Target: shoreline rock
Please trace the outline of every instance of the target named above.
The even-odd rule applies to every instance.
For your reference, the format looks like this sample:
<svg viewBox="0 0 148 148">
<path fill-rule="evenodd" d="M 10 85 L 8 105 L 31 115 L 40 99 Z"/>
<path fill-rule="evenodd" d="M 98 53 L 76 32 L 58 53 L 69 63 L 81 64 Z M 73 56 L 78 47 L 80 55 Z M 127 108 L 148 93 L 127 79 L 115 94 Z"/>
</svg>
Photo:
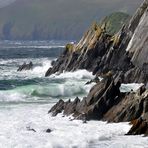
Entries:
<svg viewBox="0 0 148 148">
<path fill-rule="evenodd" d="M 69 100 L 66 102 L 62 101 L 64 100 L 59 100 L 49 111 L 48 113 L 51 113 L 52 116 L 55 116 L 60 113 L 63 113 L 64 116 L 68 116 L 72 115 L 75 119 L 82 120 L 86 122 L 88 120 L 101 120 L 111 122 L 128 122 L 133 121 L 139 118 L 143 118 L 143 119 L 148 121 L 148 90 L 146 90 L 144 86 L 140 87 L 138 91 L 136 93 L 134 92 L 124 93 L 120 92 L 120 88 L 121 84 L 120 80 L 116 82 L 115 82 L 113 78 L 108 78 L 104 80 L 103 80 L 95 85 L 90 91 L 86 98 L 85 96 L 81 102 L 78 97 L 73 101 Z M 131 133 L 130 131 L 129 134 L 135 133 L 134 132 L 132 127 Z M 148 122 L 143 121 L 142 125 L 147 123 Z M 138 129 L 137 125 L 136 126 Z"/>
<path fill-rule="evenodd" d="M 33 63 L 31 62 L 27 64 L 24 62 L 22 65 L 21 64 L 17 70 L 18 71 L 31 70 L 33 67 Z"/>
<path fill-rule="evenodd" d="M 148 83 L 148 49 L 147 51 L 148 41 L 147 43 L 148 35 L 147 31 L 148 25 L 148 0 L 144 0 L 144 1 L 135 14 L 127 24 L 123 26 L 117 34 L 113 35 L 109 35 L 106 31 L 106 25 L 100 26 L 96 24 L 91 27 L 88 31 L 82 38 L 78 44 L 68 44 L 65 50 L 61 56 L 55 61 L 52 68 L 49 68 L 45 75 L 45 76 L 49 76 L 54 73 L 58 72 L 60 73 L 64 71 L 73 71 L 79 69 L 85 69 L 92 72 L 97 76 L 103 76 L 104 79 L 101 81 L 96 81 L 97 84 L 91 89 L 86 98 L 85 96 L 81 102 L 79 98 L 77 98 L 73 101 L 69 100 L 65 102 L 61 100 L 51 108 L 50 113 L 55 117 L 58 113 L 62 113 L 67 116 L 73 115 L 75 119 L 80 119 L 85 121 L 90 120 L 102 120 L 110 122 L 128 122 L 132 121 L 133 126 L 127 134 L 131 135 L 143 134 L 148 135 L 148 91 L 147 87 Z M 142 86 L 137 92 L 123 93 L 120 92 L 120 87 L 121 83 L 133 83 L 135 82 L 140 83 L 144 83 L 146 86 Z"/>
<path fill-rule="evenodd" d="M 69 100 L 66 102 L 62 101 L 64 100 L 59 100 L 59 102 L 51 108 L 51 110 L 47 113 L 52 113 L 53 116 L 55 116 L 59 113 L 63 112 L 64 115 L 68 116 L 74 114 L 72 115 L 76 118 L 80 118 L 85 115 L 86 119 L 89 120 L 94 119 L 98 120 L 102 118 L 103 116 L 113 104 L 117 101 L 119 96 L 120 96 L 120 91 L 119 89 L 121 84 L 120 81 L 119 81 L 115 83 L 113 79 L 112 81 L 112 78 L 108 78 L 105 80 L 103 80 L 95 85 L 90 91 L 90 92 L 86 98 L 85 96 L 81 102 L 78 97 L 73 101 Z"/>
</svg>

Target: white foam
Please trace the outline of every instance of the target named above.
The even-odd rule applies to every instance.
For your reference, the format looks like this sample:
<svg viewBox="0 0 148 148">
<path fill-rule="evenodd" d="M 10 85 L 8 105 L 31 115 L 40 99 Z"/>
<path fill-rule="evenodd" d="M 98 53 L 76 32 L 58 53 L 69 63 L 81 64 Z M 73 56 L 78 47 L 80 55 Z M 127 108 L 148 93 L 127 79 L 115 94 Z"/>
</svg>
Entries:
<svg viewBox="0 0 148 148">
<path fill-rule="evenodd" d="M 10 91 L 0 91 L 0 102 L 15 102 L 26 101 L 27 96 L 24 94 L 18 92 Z"/>
<path fill-rule="evenodd" d="M 95 84 L 96 83 L 88 84 L 90 85 L 85 85 L 85 83 L 91 79 L 88 78 L 92 77 L 90 78 L 94 77 L 89 72 L 80 70 L 81 71 L 73 72 L 75 73 L 69 72 L 59 75 L 55 75 L 49 78 L 47 78 L 47 82 L 49 83 L 42 84 L 38 84 L 21 86 L 17 87 L 12 90 L 2 91 L 1 89 L 0 93 L 0 97 L 1 95 L 0 101 L 7 102 L 27 102 L 30 100 L 34 102 L 35 102 L 41 99 L 47 101 L 47 97 L 51 98 L 52 97 L 61 97 L 67 99 L 67 97 L 74 99 L 76 96 L 80 98 L 81 99 L 88 94 L 90 90 Z M 42 68 L 42 66 L 34 68 L 33 71 L 28 71 L 22 72 L 20 73 L 21 77 L 21 79 L 25 79 L 37 77 L 44 77 L 44 74 L 43 69 L 46 68 L 50 65 L 50 61 L 49 60 L 49 65 L 48 64 L 46 60 L 47 67 L 44 63 L 43 66 Z M 15 73 L 13 73 L 12 78 L 17 78 L 17 76 L 15 76 L 17 72 Z"/>
<path fill-rule="evenodd" d="M 58 74 L 54 74 L 49 77 L 52 78 L 61 78 L 59 79 L 63 78 L 61 79 L 67 79 L 65 78 L 70 79 L 74 79 L 72 78 L 77 79 L 93 79 L 94 77 L 91 72 L 89 72 L 86 70 L 76 70 L 78 71 L 70 72 L 64 72 L 59 75 Z"/>
<path fill-rule="evenodd" d="M 49 68 L 51 67 L 51 60 L 46 60 L 42 62 L 41 65 L 42 66 L 38 66 L 34 68 L 31 72 L 32 73 L 36 75 L 37 74 L 43 74 L 41 75 L 45 76 L 45 73 L 48 69 Z"/>
<path fill-rule="evenodd" d="M 44 82 L 45 80 L 46 82 L 44 85 L 41 81 L 41 84 L 28 85 L 24 86 L 20 86 L 16 88 L 15 89 L 15 85 L 13 90 L 1 91 L 0 92 L 0 101 L 7 102 L 27 102 L 30 100 L 34 102 L 38 101 L 39 100 L 43 100 L 47 101 L 47 97 L 51 98 L 52 97 L 62 97 L 63 99 L 69 97 L 73 99 L 77 96 L 81 99 L 82 98 L 87 95 L 94 83 L 93 83 L 89 85 L 85 85 L 85 83 L 94 77 L 91 73 L 85 70 L 79 70 L 75 72 L 66 72 L 59 75 L 52 75 L 51 77 L 45 78 L 45 73 L 50 66 L 51 68 L 51 60 L 46 58 L 42 58 L 44 59 L 34 59 L 32 60 L 36 63 L 41 63 L 40 66 L 37 66 L 33 68 L 33 70 L 18 72 L 16 71 L 16 67 L 14 68 L 10 66 L 10 70 L 9 67 L 8 67 L 2 71 L 1 72 L 0 80 L 8 80 L 8 84 L 10 79 L 15 80 L 19 80 L 19 81 L 37 78 L 44 78 Z M 6 59 L 5 64 L 9 65 L 9 63 L 18 62 L 19 64 L 21 59 L 16 59 L 14 60 L 7 60 Z"/>
<path fill-rule="evenodd" d="M 13 91 L 29 97 L 33 96 L 40 97 L 62 97 L 63 99 L 68 97 L 72 98 L 77 96 L 82 98 L 82 97 L 86 96 L 94 84 L 94 83 L 87 85 L 84 84 L 87 82 L 83 81 L 74 81 L 70 80 L 62 83 L 50 83 L 49 81 L 49 84 L 43 86 L 41 85 L 30 85 L 18 88 L 13 90 Z M 12 92 L 11 90 L 10 92 Z"/>
<path fill-rule="evenodd" d="M 19 148 L 29 148 L 27 147 L 34 148 L 71 148 L 75 147 L 84 148 L 125 148 L 137 148 L 148 147 L 148 137 L 134 136 L 123 136 L 131 127 L 126 123 L 112 124 L 108 124 L 104 122 L 98 121 L 90 121 L 86 124 L 83 124 L 82 121 L 69 121 L 68 117 L 63 118 L 61 114 L 56 117 L 52 117 L 46 113 L 50 109 L 49 105 L 27 105 L 29 106 L 12 107 L 6 108 L 0 111 L 0 120 L 1 118 L 0 127 L 0 147 L 10 148 L 14 147 Z M 33 128 L 37 132 L 28 131 L 26 127 Z M 49 128 L 53 131 L 50 133 L 44 132 Z"/>
<path fill-rule="evenodd" d="M 139 83 L 131 83 L 127 84 L 122 84 L 120 88 L 121 92 L 132 92 L 130 91 L 136 92 L 140 87 L 144 85 L 143 83 L 137 84 Z"/>
<path fill-rule="evenodd" d="M 24 49 L 22 48 L 27 49 L 33 48 L 38 49 L 43 49 L 41 50 L 46 49 L 50 49 L 59 48 L 63 48 L 66 46 L 49 46 L 45 45 L 47 46 L 40 45 L 36 46 L 30 45 L 25 45 L 23 46 L 1 46 L 1 48 L 9 49 L 7 48 L 12 49 L 18 49 L 16 48 L 20 49 L 20 48 Z"/>
<path fill-rule="evenodd" d="M 31 58 L 29 59 L 16 59 L 4 60 L 0 60 L 0 64 L 3 64 L 7 66 L 5 67 L 1 67 L 4 69 L 0 71 L 0 79 L 16 79 L 14 78 L 24 79 L 40 77 L 44 77 L 46 72 L 51 66 L 51 62 L 53 59 L 44 58 L 36 59 Z M 59 74 L 54 74 L 48 78 L 65 79 L 93 79 L 94 77 L 91 72 L 89 72 L 85 70 L 77 70 L 79 71 L 71 72 L 63 72 L 62 74 L 58 75 Z M 27 61 L 31 61 L 36 65 L 40 65 L 34 67 L 33 70 L 17 72 L 18 64 L 25 62 Z M 9 68 L 8 66 L 9 64 Z"/>
<path fill-rule="evenodd" d="M 3 64 L 7 66 L 3 67 L 1 68 L 3 68 L 0 72 L 0 79 L 8 79 L 6 80 L 13 79 L 25 79 L 34 78 L 43 77 L 45 76 L 45 72 L 47 71 L 50 66 L 51 68 L 51 59 L 45 58 L 36 59 L 30 58 L 32 59 L 17 59 L 11 60 L 13 59 L 9 60 L 0 60 L 0 64 Z M 18 68 L 16 64 L 19 64 L 24 62 L 26 61 L 32 61 L 34 65 L 34 66 L 33 70 L 32 70 L 17 72 L 17 68 Z M 40 66 L 35 66 L 38 65 Z"/>
<path fill-rule="evenodd" d="M 47 71 L 50 66 L 51 68 L 51 60 L 49 59 L 38 59 L 40 60 L 36 61 L 37 63 L 35 64 L 40 64 L 40 66 L 36 66 L 32 69 L 34 70 L 24 71 L 22 71 L 21 74 L 26 74 L 28 78 L 29 76 L 40 77 L 44 77 L 45 76 L 45 72 Z"/>
<path fill-rule="evenodd" d="M 81 97 L 87 95 L 87 93 L 90 91 L 91 87 L 95 84 L 85 85 L 86 84 L 82 81 L 66 81 L 65 83 L 59 84 L 51 84 L 46 87 L 41 86 L 39 89 L 39 87 L 35 90 L 38 94 L 42 95 L 46 95 L 52 97 L 74 97 L 79 96 Z"/>
</svg>

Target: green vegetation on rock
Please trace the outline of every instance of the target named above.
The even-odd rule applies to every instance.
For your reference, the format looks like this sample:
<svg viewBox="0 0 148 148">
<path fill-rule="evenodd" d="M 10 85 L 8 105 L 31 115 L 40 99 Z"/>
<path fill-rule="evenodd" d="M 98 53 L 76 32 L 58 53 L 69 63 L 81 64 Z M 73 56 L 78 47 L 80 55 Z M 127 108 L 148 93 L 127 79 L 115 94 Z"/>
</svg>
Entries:
<svg viewBox="0 0 148 148">
<path fill-rule="evenodd" d="M 67 48 L 65 49 L 70 52 L 74 49 L 73 48 L 74 45 L 70 43 L 68 43 L 65 48 Z"/>
<path fill-rule="evenodd" d="M 106 17 L 102 20 L 101 25 L 106 24 L 106 29 L 109 34 L 114 34 L 120 30 L 124 23 L 125 25 L 126 23 L 129 19 L 131 17 L 127 14 L 122 12 L 116 12 L 114 13 L 113 13 L 110 15 Z"/>
</svg>

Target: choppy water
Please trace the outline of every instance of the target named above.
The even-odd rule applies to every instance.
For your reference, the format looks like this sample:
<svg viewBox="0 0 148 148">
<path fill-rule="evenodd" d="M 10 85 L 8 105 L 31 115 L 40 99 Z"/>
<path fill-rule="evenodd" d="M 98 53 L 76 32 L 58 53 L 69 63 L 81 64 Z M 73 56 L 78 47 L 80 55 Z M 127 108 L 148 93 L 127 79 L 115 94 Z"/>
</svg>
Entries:
<svg viewBox="0 0 148 148">
<path fill-rule="evenodd" d="M 65 44 L 65 42 L 49 42 L 45 41 L 37 42 L 19 42 L 1 41 L 0 44 L 0 121 L 0 148 L 67 148 L 78 147 L 85 148 L 90 147 L 95 148 L 109 148 L 107 147 L 116 148 L 139 148 L 148 147 L 148 138 L 140 136 L 123 136 L 128 131 L 130 127 L 128 123 L 112 124 L 107 124 L 104 122 L 91 121 L 84 125 L 81 121 L 69 121 L 69 117 L 63 119 L 62 115 L 53 118 L 47 113 L 51 106 L 60 99 L 65 99 L 74 98 L 79 95 L 80 99 L 88 93 L 93 84 L 86 86 L 85 83 L 93 77 L 92 74 L 84 70 L 80 70 L 72 73 L 64 73 L 60 75 L 53 75 L 47 78 L 44 77 L 46 71 L 51 65 L 51 60 L 55 59 L 62 51 Z M 33 70 L 20 72 L 17 72 L 18 65 L 22 64 L 24 62 L 29 62 L 32 61 L 34 65 Z M 131 87 L 137 89 L 136 84 L 128 86 L 124 85 L 120 88 L 124 91 L 130 91 Z M 44 131 L 49 128 L 53 130 L 49 135 Z M 34 128 L 37 132 L 28 131 L 27 127 Z"/>
</svg>

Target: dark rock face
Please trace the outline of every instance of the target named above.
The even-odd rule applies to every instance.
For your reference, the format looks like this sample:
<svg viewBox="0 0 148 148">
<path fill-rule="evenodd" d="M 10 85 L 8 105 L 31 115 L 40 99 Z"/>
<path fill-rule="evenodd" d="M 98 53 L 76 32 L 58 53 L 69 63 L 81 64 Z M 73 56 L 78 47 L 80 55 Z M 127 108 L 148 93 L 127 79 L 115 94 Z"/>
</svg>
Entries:
<svg viewBox="0 0 148 148">
<path fill-rule="evenodd" d="M 133 92 L 124 94 L 123 98 L 122 96 L 120 102 L 112 107 L 104 116 L 104 119 L 109 121 L 112 122 L 112 121 L 117 122 L 123 122 L 123 121 L 125 122 L 133 120 L 138 118 L 142 116 L 144 111 L 144 103 L 148 98 L 146 97 L 148 92 L 146 91 L 145 91 L 140 95 L 139 91 L 140 92 L 142 92 L 141 89 L 142 89 L 141 87 L 137 93 L 135 93 Z"/>
<path fill-rule="evenodd" d="M 52 116 L 56 116 L 57 114 L 62 112 L 64 108 L 64 104 L 65 104 L 63 100 L 59 100 L 59 102 L 53 106 L 49 112 L 48 113 L 52 112 Z"/>
<path fill-rule="evenodd" d="M 81 100 L 77 97 L 72 103 L 69 99 L 68 103 L 67 101 L 64 107 L 64 114 L 68 116 L 69 115 L 74 114 L 72 113 L 76 112 L 76 110 L 77 106 L 80 101 Z"/>
</svg>

